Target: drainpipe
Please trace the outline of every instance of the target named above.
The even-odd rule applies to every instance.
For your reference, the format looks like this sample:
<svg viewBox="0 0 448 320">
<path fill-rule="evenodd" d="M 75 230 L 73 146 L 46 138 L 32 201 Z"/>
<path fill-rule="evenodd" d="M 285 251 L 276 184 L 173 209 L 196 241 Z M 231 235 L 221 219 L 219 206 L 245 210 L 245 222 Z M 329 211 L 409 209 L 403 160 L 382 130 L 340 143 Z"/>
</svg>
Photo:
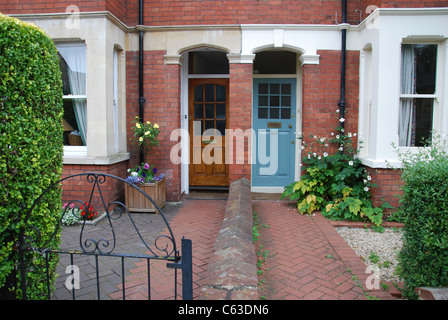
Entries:
<svg viewBox="0 0 448 320">
<path fill-rule="evenodd" d="M 140 121 L 144 122 L 144 104 L 146 100 L 143 95 L 143 43 L 144 31 L 140 28 L 139 35 L 139 96 L 138 100 L 139 104 L 139 117 Z M 139 0 L 139 25 L 143 27 L 143 0 Z M 144 155 L 142 151 L 140 151 L 140 163 L 144 162 Z"/>
<path fill-rule="evenodd" d="M 346 45 L 347 11 L 347 0 L 342 0 L 342 24 L 341 29 L 342 27 L 341 50 L 341 72 L 340 95 L 340 100 L 338 104 L 340 113 L 340 118 L 345 118 L 345 89 L 346 81 L 345 77 L 346 69 Z M 341 129 L 345 129 L 345 122 L 340 122 Z"/>
</svg>

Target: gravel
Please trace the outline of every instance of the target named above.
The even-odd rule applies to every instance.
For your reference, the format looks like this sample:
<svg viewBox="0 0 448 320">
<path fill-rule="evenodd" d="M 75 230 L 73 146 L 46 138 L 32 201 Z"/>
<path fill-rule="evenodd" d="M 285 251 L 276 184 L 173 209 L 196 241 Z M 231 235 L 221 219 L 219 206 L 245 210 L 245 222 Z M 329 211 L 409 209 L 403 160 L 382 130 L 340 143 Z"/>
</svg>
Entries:
<svg viewBox="0 0 448 320">
<path fill-rule="evenodd" d="M 355 252 L 359 256 L 363 259 L 367 266 L 383 281 L 399 281 L 399 279 L 395 273 L 395 269 L 398 263 L 397 260 L 397 255 L 402 247 L 402 238 L 403 232 L 401 229 L 393 228 L 385 228 L 383 233 L 376 232 L 371 229 L 358 228 L 338 227 L 336 230 Z"/>
</svg>

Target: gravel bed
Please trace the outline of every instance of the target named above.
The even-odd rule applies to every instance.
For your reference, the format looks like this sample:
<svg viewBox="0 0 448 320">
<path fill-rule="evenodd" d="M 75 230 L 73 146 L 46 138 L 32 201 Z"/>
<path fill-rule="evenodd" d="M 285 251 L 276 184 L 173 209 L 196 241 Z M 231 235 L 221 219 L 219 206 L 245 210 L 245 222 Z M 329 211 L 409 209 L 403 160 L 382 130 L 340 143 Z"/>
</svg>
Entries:
<svg viewBox="0 0 448 320">
<path fill-rule="evenodd" d="M 376 232 L 371 229 L 340 227 L 335 228 L 341 236 L 350 246 L 355 252 L 359 256 L 363 259 L 367 266 L 371 268 L 371 270 L 378 270 L 378 272 L 374 271 L 382 281 L 399 281 L 399 280 L 395 273 L 395 269 L 398 263 L 397 260 L 397 255 L 402 247 L 402 238 L 403 232 L 401 229 L 393 228 L 385 228 L 383 233 Z M 374 261 L 376 257 L 379 261 Z"/>
</svg>

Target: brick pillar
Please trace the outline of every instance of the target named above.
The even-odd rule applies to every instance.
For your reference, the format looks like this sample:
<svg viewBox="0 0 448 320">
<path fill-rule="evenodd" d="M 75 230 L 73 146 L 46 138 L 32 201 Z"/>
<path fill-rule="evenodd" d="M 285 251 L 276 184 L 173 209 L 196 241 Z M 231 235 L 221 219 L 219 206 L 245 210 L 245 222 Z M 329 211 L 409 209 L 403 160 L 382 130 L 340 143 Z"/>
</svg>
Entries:
<svg viewBox="0 0 448 320">
<path fill-rule="evenodd" d="M 238 135 L 233 139 L 232 148 L 227 152 L 231 155 L 231 159 L 228 159 L 229 165 L 229 184 L 244 177 L 250 181 L 251 177 L 250 151 L 250 131 L 252 127 L 252 63 L 230 63 L 229 99 L 229 129 L 234 130 L 235 134 L 237 129 L 242 133 L 246 133 L 246 135 Z"/>
<path fill-rule="evenodd" d="M 170 157 L 171 148 L 178 143 L 170 141 L 170 135 L 173 130 L 180 128 L 180 72 L 181 68 L 179 59 L 175 61 L 166 59 L 166 51 L 161 50 L 159 51 L 144 51 L 144 96 L 146 99 L 144 106 L 144 121 L 149 121 L 158 124 L 160 128 L 159 141 L 159 145 L 150 150 L 145 156 L 145 161 L 153 165 L 158 170 L 157 174 L 164 173 L 166 180 L 166 189 L 167 201 L 179 201 L 181 197 L 181 165 L 172 163 Z M 132 167 L 138 163 L 138 150 L 134 144 L 130 143 L 127 145 L 133 156 L 130 161 Z M 131 121 L 136 114 L 129 115 L 139 111 L 135 106 L 139 103 L 134 99 L 133 104 L 129 103 L 128 115 L 128 120 Z M 131 86 L 127 86 L 129 91 L 135 91 L 134 87 L 137 83 L 133 81 Z M 132 137 L 132 130 L 128 130 L 128 136 Z M 136 74 L 129 71 L 129 76 Z"/>
</svg>

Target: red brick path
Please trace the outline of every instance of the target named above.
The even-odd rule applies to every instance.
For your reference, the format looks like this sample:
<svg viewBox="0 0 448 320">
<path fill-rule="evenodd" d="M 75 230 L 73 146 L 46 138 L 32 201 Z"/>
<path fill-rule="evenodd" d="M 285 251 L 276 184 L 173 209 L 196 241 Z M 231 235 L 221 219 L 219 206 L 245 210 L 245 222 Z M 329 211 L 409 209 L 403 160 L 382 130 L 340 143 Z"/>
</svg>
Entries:
<svg viewBox="0 0 448 320">
<path fill-rule="evenodd" d="M 260 296 L 264 296 L 268 300 L 272 299 L 281 300 L 285 299 L 294 300 L 302 299 L 307 300 L 367 300 L 366 292 L 369 296 L 384 300 L 394 299 L 388 293 L 382 290 L 369 291 L 366 287 L 366 280 L 371 274 L 366 272 L 366 266 L 363 262 L 348 245 L 326 219 L 319 214 L 312 216 L 299 214 L 297 210 L 284 201 L 254 201 L 254 209 L 259 219 L 259 224 L 268 226 L 262 228 L 260 242 L 262 251 L 269 250 L 268 254 L 262 266 L 263 274 L 259 277 L 266 282 L 260 291 Z M 364 292 L 359 286 L 363 286 Z"/>
<path fill-rule="evenodd" d="M 193 299 L 198 297 L 201 281 L 207 268 L 207 265 L 213 254 L 213 247 L 220 228 L 225 211 L 227 201 L 223 200 L 192 200 L 184 199 L 178 208 L 176 213 L 166 212 L 171 228 L 176 239 L 176 244 L 180 250 L 182 236 L 192 240 L 193 254 Z M 151 276 L 151 299 L 158 300 L 174 299 L 174 270 L 166 267 L 166 261 L 162 261 L 152 260 L 150 272 Z M 126 287 L 125 291 L 127 300 L 148 300 L 147 264 L 146 260 L 135 263 L 135 268 L 129 269 L 130 275 L 126 275 Z M 178 271 L 178 299 L 182 299 L 181 271 Z M 113 299 L 122 299 L 122 290 L 109 295 Z M 121 290 L 121 284 L 117 285 Z M 168 234 L 166 231 L 162 234 Z"/>
<path fill-rule="evenodd" d="M 394 299 L 390 294 L 382 290 L 367 290 L 366 281 L 371 274 L 366 272 L 366 265 L 347 244 L 328 221 L 319 214 L 312 216 L 300 215 L 295 208 L 285 201 L 274 201 L 258 200 L 253 202 L 253 207 L 259 219 L 259 223 L 268 227 L 261 229 L 261 235 L 258 246 L 262 245 L 261 251 L 269 250 L 265 261 L 262 265 L 263 274 L 259 277 L 267 283 L 262 284 L 259 295 L 269 300 L 367 300 L 369 296 L 384 300 Z M 213 248 L 222 223 L 227 201 L 223 200 L 191 200 L 185 199 L 179 206 L 176 213 L 167 214 L 179 248 L 182 236 L 192 240 L 193 250 L 193 298 L 197 300 L 201 284 L 206 274 L 207 266 L 213 256 Z M 151 298 L 155 300 L 173 299 L 174 270 L 166 268 L 166 261 L 151 261 Z M 135 263 L 135 268 L 129 268 L 130 274 L 126 276 L 126 299 L 148 299 L 146 261 Z M 114 299 L 121 299 L 122 292 L 118 291 L 109 296 Z M 182 287 L 178 285 L 178 299 L 181 299 Z M 181 282 L 181 272 L 179 271 L 177 282 Z"/>
</svg>

